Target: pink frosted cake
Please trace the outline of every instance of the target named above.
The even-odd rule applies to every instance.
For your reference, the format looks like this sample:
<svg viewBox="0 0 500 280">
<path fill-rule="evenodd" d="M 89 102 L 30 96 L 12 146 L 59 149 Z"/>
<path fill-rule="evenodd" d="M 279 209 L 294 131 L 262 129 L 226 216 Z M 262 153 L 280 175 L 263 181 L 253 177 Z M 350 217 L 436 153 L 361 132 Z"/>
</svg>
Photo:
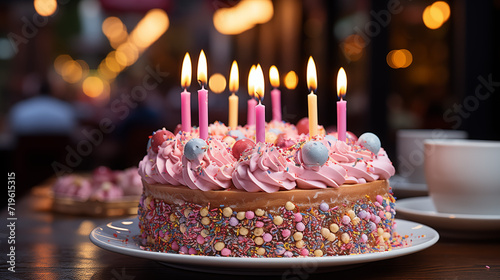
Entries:
<svg viewBox="0 0 500 280">
<path fill-rule="evenodd" d="M 142 177 L 144 189 L 138 212 L 142 243 L 145 249 L 162 252 L 212 256 L 243 257 L 272 257 L 331 256 L 375 252 L 389 250 L 394 230 L 395 203 L 388 181 L 395 171 L 377 137 L 370 133 L 363 134 L 359 139 L 350 138 L 346 142 L 338 141 L 331 135 L 319 136 L 310 141 L 308 136 L 299 135 L 293 125 L 269 126 L 267 135 L 276 135 L 265 142 L 256 144 L 249 138 L 253 133 L 245 129 L 229 131 L 223 124 L 218 123 L 210 126 L 210 136 L 207 141 L 197 138 L 196 131 L 191 134 L 181 133 L 175 135 L 165 130 L 154 132 L 147 149 L 147 154 L 139 164 L 139 173 Z"/>
</svg>

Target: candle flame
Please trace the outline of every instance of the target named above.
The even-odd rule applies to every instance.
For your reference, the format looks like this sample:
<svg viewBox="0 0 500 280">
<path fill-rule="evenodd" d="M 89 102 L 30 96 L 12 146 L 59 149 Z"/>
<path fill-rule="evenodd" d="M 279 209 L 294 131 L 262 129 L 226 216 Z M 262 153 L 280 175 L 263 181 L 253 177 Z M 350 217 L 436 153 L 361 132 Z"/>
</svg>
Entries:
<svg viewBox="0 0 500 280">
<path fill-rule="evenodd" d="M 347 85 L 347 80 L 346 73 L 343 67 L 341 67 L 338 72 L 337 81 L 337 94 L 340 99 L 341 99 L 346 95 Z"/>
<path fill-rule="evenodd" d="M 275 88 L 279 87 L 280 85 L 279 73 L 277 67 L 273 65 L 273 67 L 272 65 L 269 71 L 269 74 L 271 85 Z"/>
<path fill-rule="evenodd" d="M 255 88 L 254 81 L 254 75 L 256 67 L 257 66 L 253 65 L 252 66 L 249 73 L 248 80 L 248 94 L 252 97 L 254 97 L 254 86 Z"/>
<path fill-rule="evenodd" d="M 307 68 L 307 84 L 310 92 L 311 91 L 316 91 L 317 87 L 317 76 L 316 67 L 313 59 L 312 56 L 310 56 L 308 61 Z"/>
<path fill-rule="evenodd" d="M 229 91 L 233 93 L 238 91 L 239 87 L 239 74 L 238 65 L 236 61 L 233 61 L 230 72 L 229 83 Z"/>
<path fill-rule="evenodd" d="M 264 96 L 265 88 L 264 80 L 264 76 L 263 71 L 260 65 L 261 64 L 258 64 L 255 70 L 254 75 L 254 84 L 255 86 L 254 91 L 255 95 L 258 99 L 263 100 Z"/>
<path fill-rule="evenodd" d="M 181 86 L 185 89 L 189 88 L 190 84 L 191 84 L 192 74 L 192 70 L 191 61 L 189 53 L 186 53 L 183 62 L 181 72 Z"/>
<path fill-rule="evenodd" d="M 200 86 L 204 87 L 207 83 L 207 60 L 205 54 L 203 50 L 201 50 L 199 57 L 198 63 L 197 74 L 197 79 L 200 85 Z"/>
</svg>

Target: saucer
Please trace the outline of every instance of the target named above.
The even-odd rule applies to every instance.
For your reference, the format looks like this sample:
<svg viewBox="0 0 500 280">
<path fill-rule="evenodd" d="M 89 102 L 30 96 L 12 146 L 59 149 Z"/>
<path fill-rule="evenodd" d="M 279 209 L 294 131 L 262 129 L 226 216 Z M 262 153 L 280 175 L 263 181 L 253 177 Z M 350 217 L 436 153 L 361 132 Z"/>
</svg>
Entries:
<svg viewBox="0 0 500 280">
<path fill-rule="evenodd" d="M 396 205 L 397 217 L 411 220 L 428 225 L 438 230 L 444 236 L 464 238 L 475 238 L 479 237 L 484 238 L 498 238 L 500 231 L 500 215 L 480 215 L 443 213 L 437 212 L 431 198 L 427 197 L 419 197 L 397 200 Z"/>
<path fill-rule="evenodd" d="M 279 258 L 246 258 L 188 255 L 148 251 L 141 248 L 137 237 L 140 233 L 137 218 L 116 220 L 95 228 L 90 234 L 90 240 L 98 247 L 114 252 L 135 257 L 157 261 L 167 266 L 191 271 L 215 273 L 247 275 L 266 274 L 281 274 L 294 272 L 298 269 L 303 269 L 310 273 L 343 270 L 371 262 L 395 258 L 415 253 L 434 245 L 439 240 L 439 234 L 432 228 L 414 222 L 396 219 L 396 230 L 399 235 L 406 236 L 408 243 L 404 242 L 404 246 L 396 247 L 384 252 L 377 252 L 355 255 L 315 257 Z"/>
<path fill-rule="evenodd" d="M 393 190 L 396 197 L 401 198 L 407 197 L 424 196 L 428 196 L 428 189 L 426 183 L 415 183 L 409 182 L 405 177 L 398 175 L 394 175 L 390 180 L 390 184 Z"/>
</svg>

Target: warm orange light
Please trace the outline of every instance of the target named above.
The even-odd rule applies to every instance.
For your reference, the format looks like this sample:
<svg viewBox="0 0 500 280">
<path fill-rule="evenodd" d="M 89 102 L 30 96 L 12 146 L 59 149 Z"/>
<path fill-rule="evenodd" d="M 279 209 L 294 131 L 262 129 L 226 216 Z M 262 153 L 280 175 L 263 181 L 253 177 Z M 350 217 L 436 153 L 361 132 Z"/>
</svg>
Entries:
<svg viewBox="0 0 500 280">
<path fill-rule="evenodd" d="M 431 7 L 432 10 L 436 9 L 440 11 L 442 15 L 443 21 L 444 22 L 445 22 L 449 19 L 450 15 L 450 9 L 449 4 L 443 1 L 436 1 L 438 2 L 434 2 Z M 431 11 L 431 13 L 437 13 L 432 11 Z"/>
<path fill-rule="evenodd" d="M 238 65 L 236 61 L 233 61 L 230 72 L 229 83 L 229 91 L 233 93 L 238 91 L 239 87 L 239 74 Z"/>
<path fill-rule="evenodd" d="M 73 60 L 70 60 L 65 62 L 62 68 L 62 70 L 61 75 L 64 80 L 69 83 L 77 83 L 82 78 L 83 74 L 83 70 L 81 65 L 77 62 Z"/>
<path fill-rule="evenodd" d="M 199 57 L 198 63 L 197 74 L 197 78 L 198 82 L 202 87 L 207 84 L 207 60 L 205 54 L 203 50 L 201 50 Z"/>
<path fill-rule="evenodd" d="M 316 91 L 317 87 L 317 76 L 316 67 L 313 59 L 312 56 L 310 56 L 308 61 L 307 68 L 307 84 L 309 91 Z"/>
<path fill-rule="evenodd" d="M 347 37 L 342 44 L 342 49 L 344 54 L 346 58 L 352 61 L 356 61 L 360 59 L 363 55 L 364 49 L 366 45 L 364 38 L 357 34 L 352 34 Z"/>
<path fill-rule="evenodd" d="M 219 73 L 212 74 L 209 80 L 209 87 L 211 91 L 217 94 L 221 93 L 225 90 L 226 86 L 226 79 L 223 75 Z"/>
<path fill-rule="evenodd" d="M 98 77 L 94 76 L 89 76 L 83 81 L 82 88 L 84 93 L 88 96 L 94 98 L 100 96 L 104 91 L 104 84 L 103 80 Z"/>
<path fill-rule="evenodd" d="M 436 29 L 440 27 L 441 27 L 444 22 L 444 16 L 440 9 L 431 5 L 426 7 L 422 15 L 422 18 L 424 23 L 427 28 L 432 29 Z"/>
<path fill-rule="evenodd" d="M 413 59 L 412 55 L 410 51 L 406 49 L 402 49 L 398 50 L 393 50 L 389 52 L 386 58 L 388 65 L 392 68 L 396 69 L 401 68 L 405 68 L 411 65 Z"/>
<path fill-rule="evenodd" d="M 252 97 L 254 97 L 255 88 L 255 84 L 254 78 L 256 67 L 255 65 L 252 65 L 250 71 L 249 70 L 248 83 L 248 94 Z"/>
<path fill-rule="evenodd" d="M 47 17 L 53 15 L 57 8 L 57 1 L 55 0 L 34 0 L 34 7 L 36 11 L 39 15 Z"/>
<path fill-rule="evenodd" d="M 342 99 L 344 96 L 345 98 L 347 87 L 347 80 L 346 73 L 343 67 L 341 67 L 338 72 L 337 79 L 337 93 L 338 97 Z"/>
<path fill-rule="evenodd" d="M 286 88 L 290 90 L 291 90 L 295 89 L 298 83 L 298 78 L 297 74 L 293 71 L 290 71 L 285 75 L 284 82 Z"/>
<path fill-rule="evenodd" d="M 269 71 L 269 74 L 271 85 L 275 88 L 279 87 L 280 85 L 279 73 L 277 67 L 273 65 L 273 67 L 272 65 Z"/>
<path fill-rule="evenodd" d="M 102 30 L 105 35 L 108 39 L 110 43 L 111 46 L 116 49 L 121 44 L 127 39 L 128 35 L 126 27 L 119 18 L 115 17 L 108 17 L 103 21 L 102 26 Z"/>
<path fill-rule="evenodd" d="M 241 0 L 235 6 L 228 8 L 220 8 L 216 10 L 213 16 L 213 23 L 217 31 L 223 34 L 230 35 L 236 35 L 252 28 L 257 24 L 261 24 L 269 21 L 273 17 L 274 11 L 272 0 L 261 0 L 257 1 L 251 0 Z"/>
<path fill-rule="evenodd" d="M 254 86 L 255 84 L 254 92 L 256 97 L 261 100 L 264 98 L 265 88 L 264 80 L 264 76 L 263 71 L 260 65 L 261 64 L 258 64 L 254 72 Z"/>
<path fill-rule="evenodd" d="M 70 56 L 66 54 L 62 54 L 64 55 L 59 55 L 54 61 L 54 67 L 57 73 L 61 75 L 62 75 L 62 71 L 64 64 L 68 61 L 72 60 L 71 56 Z"/>
<path fill-rule="evenodd" d="M 169 19 L 167 15 L 164 10 L 158 9 L 152 9 L 143 17 L 131 33 L 129 38 L 137 47 L 142 49 L 150 46 L 154 42 L 168 29 L 169 25 Z"/>
<path fill-rule="evenodd" d="M 192 76 L 192 66 L 190 57 L 189 53 L 186 53 L 184 58 L 183 61 L 181 72 L 181 84 L 182 88 L 186 89 L 190 87 Z"/>
<path fill-rule="evenodd" d="M 130 42 L 126 42 L 122 44 L 116 49 L 115 57 L 117 62 L 122 65 L 126 67 L 131 65 L 135 63 L 139 57 L 139 51 L 135 45 Z"/>
<path fill-rule="evenodd" d="M 117 73 L 123 70 L 124 66 L 118 63 L 116 58 L 115 56 L 116 52 L 115 51 L 111 51 L 107 56 L 105 60 L 106 66 L 112 71 Z"/>
</svg>

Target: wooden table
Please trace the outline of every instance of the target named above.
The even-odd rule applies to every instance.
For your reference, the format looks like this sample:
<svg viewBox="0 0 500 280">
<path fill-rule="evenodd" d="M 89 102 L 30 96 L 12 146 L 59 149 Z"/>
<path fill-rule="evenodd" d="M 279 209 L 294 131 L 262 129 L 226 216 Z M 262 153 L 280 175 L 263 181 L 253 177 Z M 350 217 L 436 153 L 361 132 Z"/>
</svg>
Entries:
<svg viewBox="0 0 500 280">
<path fill-rule="evenodd" d="M 493 241 L 475 240 L 455 240 L 442 238 L 433 246 L 427 249 L 407 256 L 364 264 L 352 269 L 319 274 L 304 274 L 292 275 L 288 274 L 269 276 L 241 276 L 200 273 L 170 268 L 154 261 L 117 254 L 98 248 L 89 241 L 89 232 L 97 226 L 118 218 L 90 218 L 58 214 L 51 212 L 47 200 L 30 195 L 16 201 L 15 256 L 15 273 L 8 271 L 7 255 L 10 246 L 7 242 L 10 233 L 5 225 L 1 227 L 1 264 L 0 279 L 103 279 L 107 280 L 168 279 L 304 279 L 472 279 L 500 279 L 500 236 Z M 2 209 L 1 215 L 3 222 L 7 223 L 8 209 Z"/>
</svg>

